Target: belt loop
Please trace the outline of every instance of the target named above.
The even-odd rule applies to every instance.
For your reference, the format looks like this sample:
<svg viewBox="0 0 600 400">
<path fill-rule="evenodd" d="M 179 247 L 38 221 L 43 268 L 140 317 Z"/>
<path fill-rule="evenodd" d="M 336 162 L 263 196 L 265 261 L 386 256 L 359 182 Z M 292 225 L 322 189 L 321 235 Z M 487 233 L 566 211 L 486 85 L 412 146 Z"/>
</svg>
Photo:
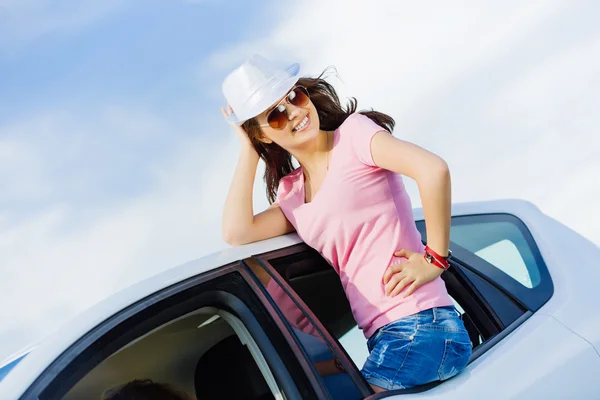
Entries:
<svg viewBox="0 0 600 400">
<path fill-rule="evenodd" d="M 433 314 L 433 323 L 437 323 L 437 320 L 436 307 L 434 307 L 432 308 Z"/>
<path fill-rule="evenodd" d="M 463 314 L 459 311 L 457 307 L 453 305 L 453 308 L 457 315 L 462 321 L 463 318 Z"/>
</svg>

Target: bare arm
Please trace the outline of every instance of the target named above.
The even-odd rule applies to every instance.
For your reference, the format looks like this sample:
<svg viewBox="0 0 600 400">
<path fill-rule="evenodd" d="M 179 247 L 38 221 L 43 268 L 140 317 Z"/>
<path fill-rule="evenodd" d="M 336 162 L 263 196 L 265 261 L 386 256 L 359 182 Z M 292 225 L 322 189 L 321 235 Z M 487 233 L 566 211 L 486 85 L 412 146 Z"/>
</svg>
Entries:
<svg viewBox="0 0 600 400">
<path fill-rule="evenodd" d="M 254 179 L 258 162 L 258 156 L 253 148 L 243 148 L 231 184 L 225 204 L 222 221 L 222 227 L 223 239 L 229 244 L 235 246 L 266 239 L 292 232 L 294 229 L 283 213 L 278 204 L 273 204 L 263 212 L 254 215 L 252 198 L 253 192 Z"/>
<path fill-rule="evenodd" d="M 378 132 L 373 137 L 371 143 L 371 151 L 375 164 L 381 167 L 407 176 L 415 180 L 418 186 L 424 213 L 427 232 L 428 245 L 436 252 L 444 257 L 448 255 L 451 210 L 451 185 L 449 169 L 445 161 L 436 155 L 416 145 L 400 140 L 385 132 Z M 402 292 L 404 296 L 409 296 L 422 285 L 438 278 L 444 270 L 427 262 L 423 256 L 408 249 L 401 249 L 393 254 L 398 257 L 404 257 L 406 261 L 389 266 L 384 274 L 383 281 L 386 295 L 395 296 Z"/>
<path fill-rule="evenodd" d="M 440 255 L 447 256 L 448 252 L 451 211 L 451 183 L 449 170 L 445 161 L 436 155 L 418 146 L 394 137 L 388 133 L 383 131 L 375 134 L 371 142 L 371 150 L 374 162 L 379 167 L 408 176 L 416 181 L 420 194 L 426 225 L 428 245 Z"/>
<path fill-rule="evenodd" d="M 274 204 L 264 211 L 256 215 L 253 214 L 253 203 L 252 199 L 254 180 L 259 159 L 257 152 L 253 148 L 249 139 L 242 127 L 233 127 L 242 143 L 242 148 L 236 169 L 233 177 L 224 208 L 222 220 L 222 231 L 223 239 L 229 244 L 235 246 L 266 239 L 291 232 L 295 229 L 288 221 L 278 205 Z M 224 109 L 222 114 L 227 115 Z"/>
</svg>

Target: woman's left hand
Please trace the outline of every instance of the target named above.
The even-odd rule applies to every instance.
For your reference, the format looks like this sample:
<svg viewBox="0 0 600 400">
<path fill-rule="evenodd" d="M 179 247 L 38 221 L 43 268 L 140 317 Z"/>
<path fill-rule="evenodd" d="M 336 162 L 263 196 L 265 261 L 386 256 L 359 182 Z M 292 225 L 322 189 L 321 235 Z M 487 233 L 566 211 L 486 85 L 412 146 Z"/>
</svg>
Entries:
<svg viewBox="0 0 600 400">
<path fill-rule="evenodd" d="M 395 296 L 408 287 L 405 293 L 403 293 L 403 297 L 411 295 L 416 289 L 440 276 L 444 270 L 426 261 L 423 254 L 404 249 L 394 252 L 394 256 L 406 258 L 406 261 L 396 264 L 391 265 L 384 273 L 383 281 L 386 295 Z"/>
</svg>

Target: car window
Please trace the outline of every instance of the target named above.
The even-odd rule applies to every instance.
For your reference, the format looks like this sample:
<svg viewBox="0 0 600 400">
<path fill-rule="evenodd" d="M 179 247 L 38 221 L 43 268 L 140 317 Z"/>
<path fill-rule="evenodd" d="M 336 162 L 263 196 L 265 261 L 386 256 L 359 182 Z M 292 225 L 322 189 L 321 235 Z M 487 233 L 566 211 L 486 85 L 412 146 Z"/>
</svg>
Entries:
<svg viewBox="0 0 600 400">
<path fill-rule="evenodd" d="M 168 384 L 173 388 L 186 393 L 189 397 L 208 398 L 226 397 L 232 399 L 252 399 L 257 398 L 274 399 L 271 388 L 276 391 L 276 385 L 268 385 L 273 379 L 256 345 L 242 323 L 230 313 L 210 307 L 204 307 L 168 322 L 127 344 L 102 362 L 85 376 L 64 396 L 64 400 L 73 400 L 91 397 L 102 398 L 101 394 L 118 391 L 125 385 L 136 385 L 138 379 L 149 379 L 158 384 Z M 183 378 L 182 371 L 188 377 L 193 379 Z"/>
<path fill-rule="evenodd" d="M 301 306 L 290 294 L 290 290 L 286 289 L 280 281 L 282 277 L 272 270 L 273 276 L 258 263 L 250 263 L 249 267 L 263 286 L 270 297 L 277 306 L 282 315 L 291 326 L 292 332 L 301 344 L 306 353 L 307 358 L 311 361 L 332 399 L 348 400 L 359 399 L 364 397 L 349 374 L 340 370 L 336 365 L 335 354 L 327 340 L 322 334 L 320 330 L 311 320 L 310 316 L 305 313 Z"/>
<path fill-rule="evenodd" d="M 303 366 L 288 344 L 280 328 L 274 321 L 249 283 L 246 269 L 236 262 L 166 287 L 121 310 L 94 328 L 60 355 L 33 383 L 22 396 L 42 400 L 92 398 L 102 398 L 103 393 L 121 388 L 123 384 L 135 384 L 140 380 L 169 385 L 173 389 L 198 398 L 229 398 L 257 399 L 282 398 L 293 399 L 316 398 L 311 380 L 307 377 Z"/>
<path fill-rule="evenodd" d="M 540 284 L 540 269 L 524 236 L 516 224 L 506 221 L 487 221 L 483 218 L 456 217 L 452 219 L 451 234 L 451 240 L 500 269 L 525 287 L 532 288 Z"/>
<path fill-rule="evenodd" d="M 358 328 L 358 325 L 356 325 L 337 340 L 339 341 L 355 364 L 359 367 L 363 366 L 369 355 L 368 347 L 366 345 L 366 339 L 362 330 Z"/>
<path fill-rule="evenodd" d="M 536 311 L 551 298 L 553 291 L 553 284 L 547 268 L 533 237 L 524 223 L 514 215 L 501 213 L 495 214 L 481 214 L 453 216 L 451 221 L 450 246 L 453 252 L 453 258 L 465 267 L 464 274 L 476 287 L 489 304 L 499 302 L 508 305 L 501 297 L 508 296 L 514 299 L 518 308 Z M 504 322 L 514 320 L 522 311 L 503 307 L 497 311 Z M 427 242 L 425 222 L 421 220 L 416 223 L 424 241 Z M 490 284 L 501 291 L 491 290 Z"/>
</svg>

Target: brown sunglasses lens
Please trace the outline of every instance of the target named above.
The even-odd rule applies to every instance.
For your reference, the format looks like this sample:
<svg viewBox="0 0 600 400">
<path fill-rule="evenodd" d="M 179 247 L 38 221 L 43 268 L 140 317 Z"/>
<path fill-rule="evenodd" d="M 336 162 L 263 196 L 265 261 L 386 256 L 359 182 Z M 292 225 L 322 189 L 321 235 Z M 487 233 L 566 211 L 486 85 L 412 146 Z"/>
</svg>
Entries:
<svg viewBox="0 0 600 400">
<path fill-rule="evenodd" d="M 284 105 L 280 104 L 268 114 L 267 119 L 268 124 L 274 129 L 281 130 L 288 124 L 288 115 L 286 107 Z M 307 91 L 304 87 L 296 87 L 288 94 L 285 100 L 289 103 L 297 107 L 302 107 L 307 105 L 309 101 L 309 95 Z"/>
<path fill-rule="evenodd" d="M 283 129 L 286 125 L 288 121 L 288 116 L 286 107 L 283 105 L 279 105 L 271 111 L 267 117 L 267 121 L 270 126 L 274 129 L 278 130 Z"/>
<path fill-rule="evenodd" d="M 309 95 L 307 91 L 304 87 L 299 86 L 299 87 L 294 88 L 294 90 L 287 95 L 287 101 L 291 104 L 297 107 L 302 107 L 308 105 Z"/>
</svg>

